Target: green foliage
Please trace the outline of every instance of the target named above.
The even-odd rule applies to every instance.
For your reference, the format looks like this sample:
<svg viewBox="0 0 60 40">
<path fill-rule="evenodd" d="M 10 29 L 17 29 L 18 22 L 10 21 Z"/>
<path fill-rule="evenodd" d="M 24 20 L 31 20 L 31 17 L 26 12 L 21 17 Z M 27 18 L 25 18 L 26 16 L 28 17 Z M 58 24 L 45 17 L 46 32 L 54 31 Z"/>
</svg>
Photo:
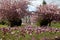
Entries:
<svg viewBox="0 0 60 40">
<path fill-rule="evenodd" d="M 2 25 L 6 25 L 8 21 L 4 20 L 0 20 L 0 24 Z"/>
<path fill-rule="evenodd" d="M 40 15 L 37 19 L 36 25 L 39 26 L 40 26 L 40 24 L 43 19 L 42 15 L 41 17 Z"/>
<path fill-rule="evenodd" d="M 38 26 L 40 26 L 40 21 L 37 21 L 36 24 Z"/>
<path fill-rule="evenodd" d="M 22 22 L 22 20 L 20 19 L 15 19 L 11 21 L 9 21 L 10 25 L 9 23 L 10 27 L 18 26 L 21 26 Z"/>
<path fill-rule="evenodd" d="M 60 23 L 59 22 L 53 23 L 55 22 L 52 22 L 51 27 L 60 28 Z"/>
<path fill-rule="evenodd" d="M 47 4 L 45 0 L 43 0 L 43 5 Z"/>
<path fill-rule="evenodd" d="M 4 20 L 0 20 L 0 25 L 6 25 L 11 27 L 16 26 L 21 26 L 22 24 L 22 20 L 20 19 L 16 19 L 12 21 Z"/>
<path fill-rule="evenodd" d="M 48 26 L 49 22 L 47 19 L 41 19 L 43 20 L 39 19 L 38 18 L 37 25 L 40 26 L 44 26 L 42 25 L 47 26 Z"/>
<path fill-rule="evenodd" d="M 4 25 L 0 24 L 0 28 L 8 27 L 8 25 Z"/>
</svg>

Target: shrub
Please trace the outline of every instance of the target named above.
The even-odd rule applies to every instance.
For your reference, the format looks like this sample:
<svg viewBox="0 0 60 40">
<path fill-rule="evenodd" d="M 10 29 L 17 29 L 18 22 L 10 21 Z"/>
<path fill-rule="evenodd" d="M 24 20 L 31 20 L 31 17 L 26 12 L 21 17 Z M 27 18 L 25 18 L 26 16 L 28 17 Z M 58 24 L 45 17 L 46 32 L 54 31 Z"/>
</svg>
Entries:
<svg viewBox="0 0 60 40">
<path fill-rule="evenodd" d="M 23 20 L 20 19 L 16 20 L 10 21 L 10 24 L 8 24 L 12 27 L 17 26 L 21 26 L 22 22 L 22 21 Z"/>
</svg>

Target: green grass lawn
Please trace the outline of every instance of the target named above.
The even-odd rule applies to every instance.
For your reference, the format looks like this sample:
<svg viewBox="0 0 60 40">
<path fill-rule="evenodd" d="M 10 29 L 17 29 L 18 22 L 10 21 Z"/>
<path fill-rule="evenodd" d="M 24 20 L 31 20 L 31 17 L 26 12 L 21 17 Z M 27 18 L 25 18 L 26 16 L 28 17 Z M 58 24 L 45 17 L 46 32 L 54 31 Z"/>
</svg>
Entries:
<svg viewBox="0 0 60 40">
<path fill-rule="evenodd" d="M 52 22 L 51 27 L 60 28 L 60 23 L 56 22 L 58 23 L 53 23 Z"/>
<path fill-rule="evenodd" d="M 43 38 L 48 38 L 50 40 L 54 40 L 55 36 L 59 36 L 60 38 L 60 33 L 58 32 L 54 33 L 52 32 L 48 32 L 37 34 L 33 33 L 32 35 L 26 34 L 24 35 L 26 36 L 21 35 L 21 33 L 16 31 L 15 32 L 17 33 L 11 34 L 7 32 L 4 36 L 3 32 L 0 31 L 0 39 L 5 40 L 34 40 L 32 39 L 37 40 L 41 40 Z M 12 32 L 14 32 L 13 30 Z M 20 34 L 19 35 L 19 33 L 20 33 Z"/>
<path fill-rule="evenodd" d="M 3 40 L 34 40 L 32 39 L 37 40 L 42 40 L 42 38 L 48 38 L 50 40 L 56 40 L 54 39 L 55 37 L 56 36 L 60 37 L 60 32 L 46 32 L 38 34 L 37 34 L 33 32 L 33 34 L 31 35 L 28 34 L 22 35 L 20 31 L 19 33 L 19 30 L 12 30 L 11 33 L 7 32 L 4 36 L 3 31 L 0 31 L 0 40 L 2 39 Z M 51 27 L 60 28 L 60 23 L 52 23 Z M 6 25 L 0 25 L 0 28 L 5 27 L 9 27 Z M 16 32 L 14 34 L 10 34 L 13 32 Z M 27 25 L 23 25 L 20 27 L 24 26 L 23 27 Z"/>
<path fill-rule="evenodd" d="M 8 25 L 4 25 L 0 24 L 0 28 L 7 27 L 8 27 Z M 23 27 L 27 25 L 20 25 L 22 26 L 17 26 L 19 27 Z"/>
<path fill-rule="evenodd" d="M 5 27 L 7 27 L 7 25 L 1 25 L 0 23 L 0 28 Z"/>
<path fill-rule="evenodd" d="M 51 27 L 60 28 L 60 23 L 56 22 L 57 23 L 51 23 Z M 8 25 L 4 25 L 0 24 L 0 28 L 3 27 L 8 27 Z M 27 25 L 22 25 L 18 27 L 23 27 Z M 32 25 L 34 27 L 38 25 Z"/>
</svg>

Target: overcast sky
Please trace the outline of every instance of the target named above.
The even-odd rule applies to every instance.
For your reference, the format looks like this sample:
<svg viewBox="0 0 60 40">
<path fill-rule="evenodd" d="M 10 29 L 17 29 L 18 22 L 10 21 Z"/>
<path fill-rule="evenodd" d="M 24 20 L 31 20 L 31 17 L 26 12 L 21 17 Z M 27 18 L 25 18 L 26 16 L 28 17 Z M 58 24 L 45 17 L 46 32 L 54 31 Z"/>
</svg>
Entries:
<svg viewBox="0 0 60 40">
<path fill-rule="evenodd" d="M 36 10 L 36 6 L 40 5 L 41 3 L 42 5 L 43 0 L 33 0 L 32 2 L 31 0 L 31 5 L 29 5 L 29 11 L 35 11 Z M 55 4 L 59 6 L 60 6 L 60 0 L 44 0 L 48 3 L 46 4 Z"/>
</svg>

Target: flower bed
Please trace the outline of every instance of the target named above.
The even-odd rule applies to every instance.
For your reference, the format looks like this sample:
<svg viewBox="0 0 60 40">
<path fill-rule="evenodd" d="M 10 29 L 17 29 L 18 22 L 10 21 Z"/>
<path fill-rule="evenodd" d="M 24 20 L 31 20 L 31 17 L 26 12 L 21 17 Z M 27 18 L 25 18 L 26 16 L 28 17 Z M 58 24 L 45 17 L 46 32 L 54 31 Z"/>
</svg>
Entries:
<svg viewBox="0 0 60 40">
<path fill-rule="evenodd" d="M 25 27 L 15 27 L 9 28 L 11 27 L 7 28 L 0 28 L 0 40 L 25 40 L 23 39 L 28 40 L 46 40 L 44 39 L 49 40 L 55 39 L 54 40 L 56 39 L 54 38 L 58 38 L 60 35 L 60 28 L 56 28 L 48 27 L 37 27 L 27 26 Z"/>
</svg>

